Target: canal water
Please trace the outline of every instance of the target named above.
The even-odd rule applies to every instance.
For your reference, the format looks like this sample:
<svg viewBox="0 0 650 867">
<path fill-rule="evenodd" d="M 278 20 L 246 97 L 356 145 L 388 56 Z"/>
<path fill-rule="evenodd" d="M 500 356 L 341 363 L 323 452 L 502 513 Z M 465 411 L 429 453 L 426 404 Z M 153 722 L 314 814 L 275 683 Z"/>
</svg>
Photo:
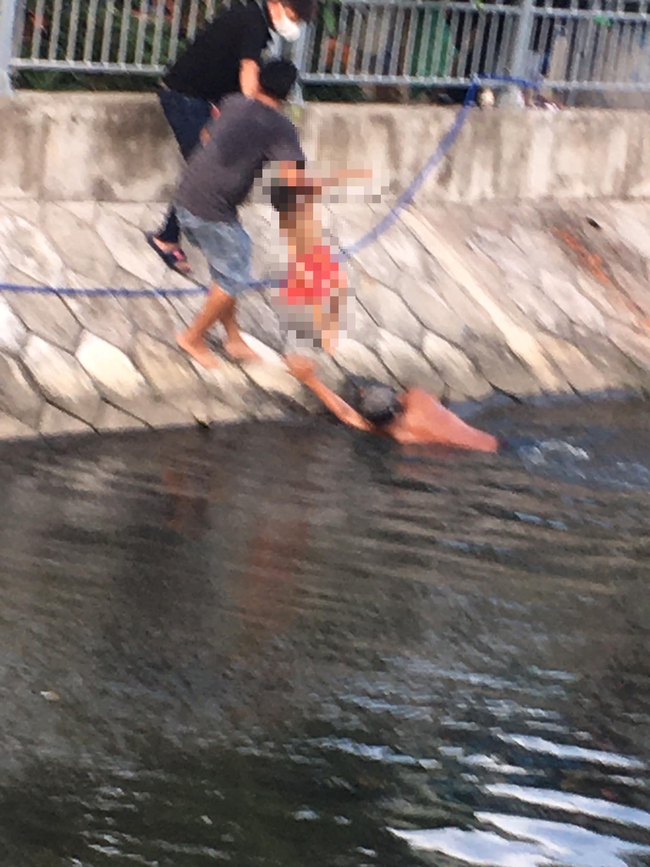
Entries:
<svg viewBox="0 0 650 867">
<path fill-rule="evenodd" d="M 512 409 L 479 419 L 484 428 L 537 441 L 503 457 L 414 449 L 407 452 L 321 420 L 248 424 L 213 430 L 98 437 L 0 448 L 0 863 L 4 867 L 191 867 L 227 863 L 243 867 L 391 867 L 489 865 L 500 867 L 620 867 L 650 864 L 650 574 L 650 412 L 647 405 L 631 403 Z"/>
</svg>

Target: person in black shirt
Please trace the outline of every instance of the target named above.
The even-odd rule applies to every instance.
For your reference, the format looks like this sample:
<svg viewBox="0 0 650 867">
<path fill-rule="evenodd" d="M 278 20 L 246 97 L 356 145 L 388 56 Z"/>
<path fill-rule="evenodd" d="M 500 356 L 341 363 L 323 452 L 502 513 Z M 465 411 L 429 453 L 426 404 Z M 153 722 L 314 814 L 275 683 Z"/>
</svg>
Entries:
<svg viewBox="0 0 650 867">
<path fill-rule="evenodd" d="M 316 0 L 264 0 L 259 4 L 254 0 L 233 3 L 231 7 L 217 16 L 201 33 L 163 77 L 159 93 L 161 105 L 178 143 L 185 161 L 200 142 L 201 134 L 210 117 L 218 114 L 217 106 L 224 96 L 241 91 L 246 97 L 255 97 L 258 91 L 260 59 L 273 31 L 288 41 L 295 41 L 300 33 L 300 21 L 309 22 L 313 16 Z M 189 274 L 191 269 L 180 246 L 180 228 L 173 205 L 168 212 L 164 226 L 158 233 L 146 233 L 147 241 L 169 267 L 183 274 Z"/>
</svg>

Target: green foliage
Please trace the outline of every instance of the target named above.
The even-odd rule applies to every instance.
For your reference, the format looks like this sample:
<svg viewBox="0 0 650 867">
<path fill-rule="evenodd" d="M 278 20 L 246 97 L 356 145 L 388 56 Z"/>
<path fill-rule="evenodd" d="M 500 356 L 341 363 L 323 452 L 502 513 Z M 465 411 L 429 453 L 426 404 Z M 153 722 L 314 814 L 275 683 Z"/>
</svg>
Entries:
<svg viewBox="0 0 650 867">
<path fill-rule="evenodd" d="M 321 20 L 325 31 L 328 35 L 332 36 L 336 33 L 339 13 L 340 0 L 321 0 L 320 9 Z"/>
</svg>

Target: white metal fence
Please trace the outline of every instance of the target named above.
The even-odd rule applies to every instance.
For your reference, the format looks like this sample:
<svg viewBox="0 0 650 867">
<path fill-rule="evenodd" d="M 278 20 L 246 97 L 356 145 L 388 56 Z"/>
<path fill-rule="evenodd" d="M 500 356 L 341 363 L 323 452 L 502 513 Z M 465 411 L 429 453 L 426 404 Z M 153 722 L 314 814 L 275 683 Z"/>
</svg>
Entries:
<svg viewBox="0 0 650 867">
<path fill-rule="evenodd" d="M 405 85 L 417 88 L 468 84 L 474 75 L 509 75 L 538 78 L 559 89 L 650 90 L 650 57 L 648 0 L 520 0 L 487 2 L 460 0 L 329 0 L 315 24 L 309 27 L 294 54 L 306 84 L 372 84 Z M 213 16 L 221 0 L 0 0 L 0 91 L 8 86 L 8 72 L 25 69 L 158 75 Z"/>
</svg>

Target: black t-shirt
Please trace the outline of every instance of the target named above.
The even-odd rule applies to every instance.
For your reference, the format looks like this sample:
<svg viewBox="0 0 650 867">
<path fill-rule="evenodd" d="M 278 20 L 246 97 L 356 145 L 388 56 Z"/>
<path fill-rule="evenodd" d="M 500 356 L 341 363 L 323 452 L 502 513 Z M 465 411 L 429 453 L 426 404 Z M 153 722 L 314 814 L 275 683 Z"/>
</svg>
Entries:
<svg viewBox="0 0 650 867">
<path fill-rule="evenodd" d="M 253 0 L 243 3 L 236 0 L 231 7 L 217 16 L 195 39 L 162 79 L 168 88 L 188 96 L 199 97 L 216 104 L 226 95 L 240 91 L 239 73 L 241 60 L 251 59 L 259 63 L 261 55 L 270 38 L 271 24 L 266 4 L 261 7 Z"/>
</svg>

